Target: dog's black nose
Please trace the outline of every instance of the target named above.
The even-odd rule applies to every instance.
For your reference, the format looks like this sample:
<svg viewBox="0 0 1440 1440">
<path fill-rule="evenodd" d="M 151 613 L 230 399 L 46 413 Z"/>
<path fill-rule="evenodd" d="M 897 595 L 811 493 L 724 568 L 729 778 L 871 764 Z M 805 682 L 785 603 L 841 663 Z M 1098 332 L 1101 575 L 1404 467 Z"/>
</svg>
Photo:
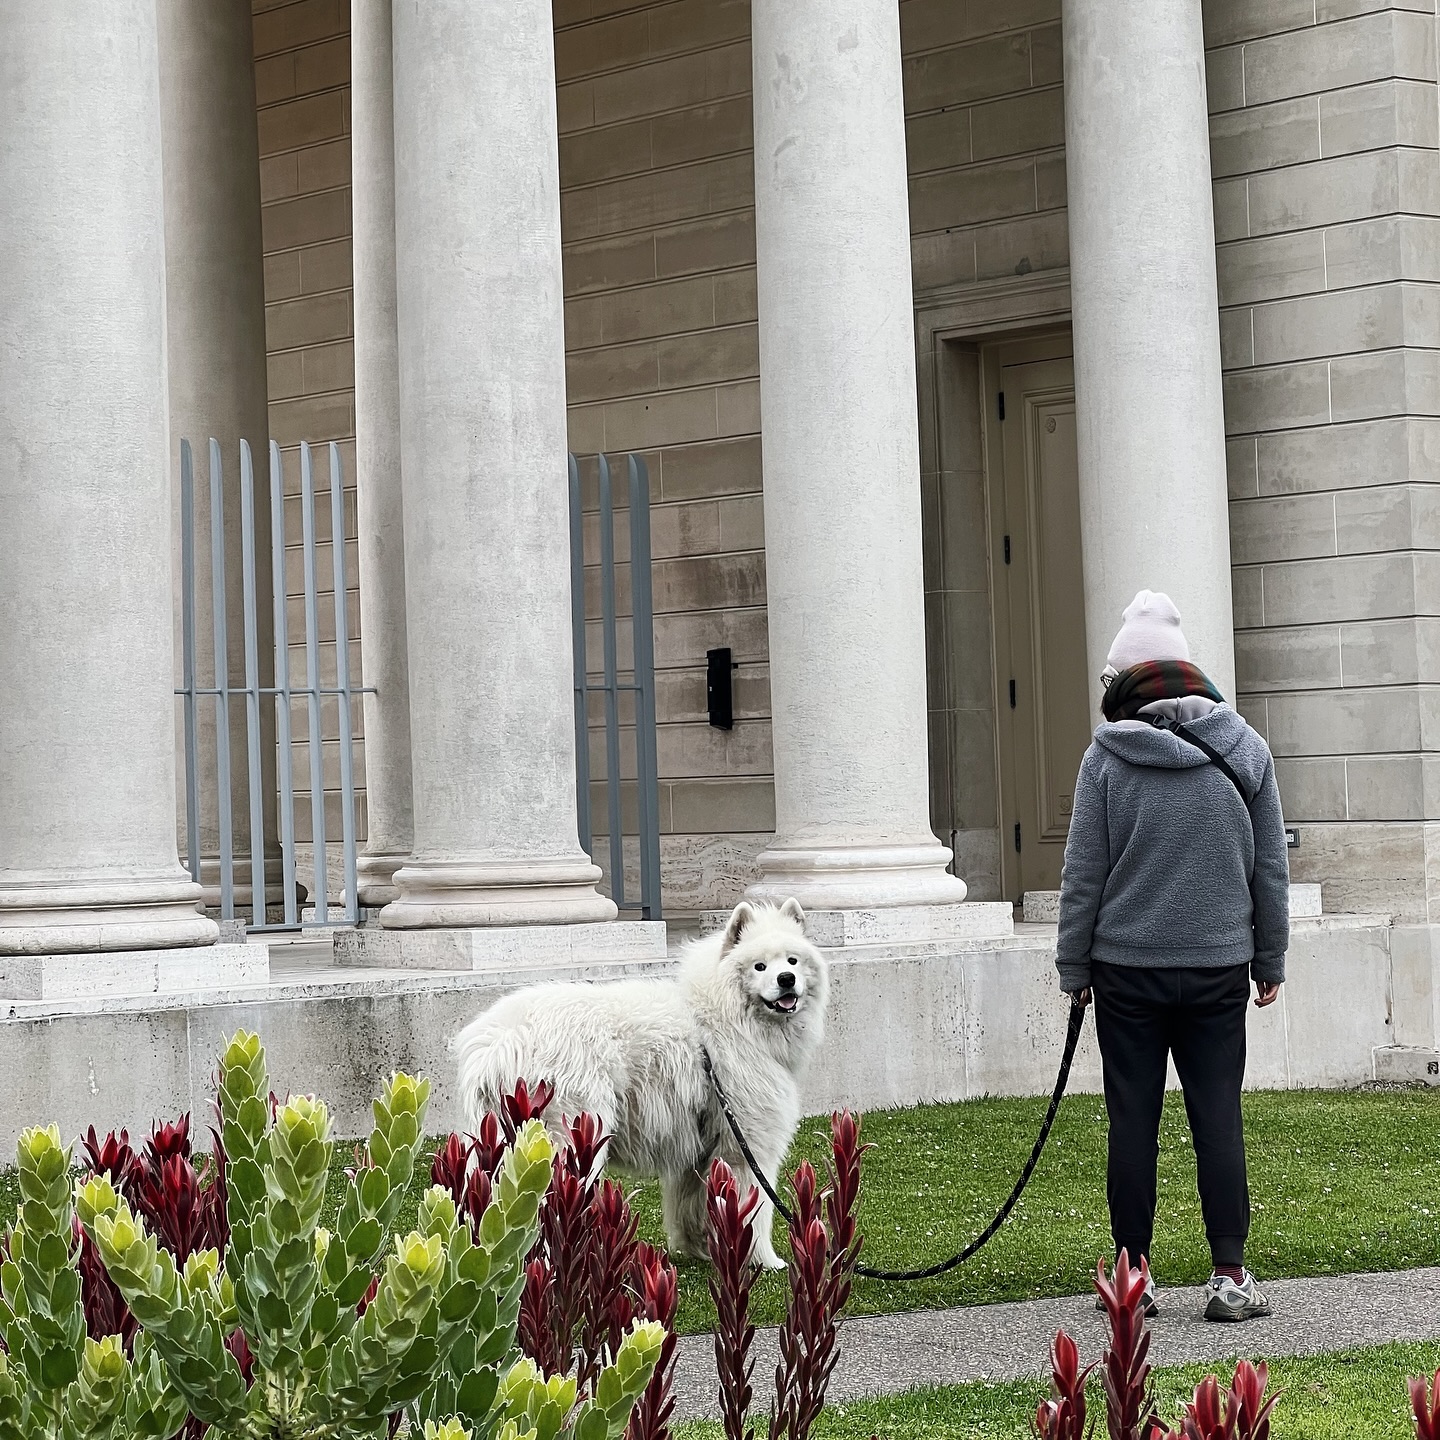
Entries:
<svg viewBox="0 0 1440 1440">
<path fill-rule="evenodd" d="M 790 991 L 794 990 L 796 983 L 796 978 L 793 972 L 781 972 L 777 977 L 777 984 L 782 991 Z"/>
</svg>

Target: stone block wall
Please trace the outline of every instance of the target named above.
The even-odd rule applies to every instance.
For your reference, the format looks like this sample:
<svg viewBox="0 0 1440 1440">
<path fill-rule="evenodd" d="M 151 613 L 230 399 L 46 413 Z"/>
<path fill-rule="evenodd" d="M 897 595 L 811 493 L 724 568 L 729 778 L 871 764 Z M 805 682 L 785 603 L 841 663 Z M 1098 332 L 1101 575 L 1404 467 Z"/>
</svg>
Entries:
<svg viewBox="0 0 1440 1440">
<path fill-rule="evenodd" d="M 1291 855 L 1293 878 L 1323 883 L 1326 910 L 1383 910 L 1411 920 L 1436 920 L 1440 869 L 1440 717 L 1434 685 L 1440 676 L 1440 378 L 1440 138 L 1434 5 L 1421 0 L 1391 6 L 1359 0 L 1254 4 L 1251 0 L 1209 0 L 1204 7 L 1230 486 L 1240 708 L 1270 741 L 1288 820 L 1300 826 L 1301 844 Z"/>
<path fill-rule="evenodd" d="M 650 468 L 663 888 L 668 910 L 697 910 L 730 903 L 755 875 L 753 859 L 774 827 L 763 549 L 748 0 L 687 0 L 658 4 L 592 4 L 587 0 L 555 0 L 570 444 L 577 453 L 640 451 Z M 706 650 L 729 646 L 734 658 L 734 729 L 721 731 L 706 723 Z M 629 662 L 628 514 L 616 516 L 622 665 Z M 589 615 L 600 616 L 597 517 L 592 511 L 587 527 Z M 589 666 L 597 676 L 602 663 L 599 621 L 590 625 Z M 603 730 L 592 730 L 592 774 L 604 774 Z M 633 736 L 625 729 L 621 775 L 633 778 Z M 595 824 L 604 830 L 603 791 L 596 785 Z"/>
<path fill-rule="evenodd" d="M 303 440 L 322 447 L 316 457 L 319 618 L 321 685 L 336 684 L 334 591 L 327 462 L 322 442 L 339 441 L 346 482 L 347 627 L 352 674 L 359 674 L 360 652 L 354 482 L 354 384 L 351 249 L 349 82 L 349 8 L 347 0 L 253 0 L 256 88 L 261 165 L 271 435 L 282 447 L 285 471 L 286 566 L 292 684 L 305 682 L 304 593 L 298 445 Z M 293 759 L 298 843 L 308 847 L 312 839 L 306 702 L 292 705 Z M 338 720 L 333 699 L 322 705 L 327 837 L 334 843 L 340 834 Z M 363 791 L 357 797 L 357 834 L 365 838 Z M 356 747 L 357 777 L 363 777 L 363 736 Z M 364 718 L 356 705 L 353 725 L 360 736 Z"/>
</svg>

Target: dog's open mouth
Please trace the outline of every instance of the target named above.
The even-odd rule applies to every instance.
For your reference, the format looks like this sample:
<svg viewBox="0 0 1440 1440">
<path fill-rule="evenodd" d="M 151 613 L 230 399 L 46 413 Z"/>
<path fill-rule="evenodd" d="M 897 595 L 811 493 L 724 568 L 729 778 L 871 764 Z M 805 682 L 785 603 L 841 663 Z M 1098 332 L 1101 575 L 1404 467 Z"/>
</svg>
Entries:
<svg viewBox="0 0 1440 1440">
<path fill-rule="evenodd" d="M 764 1000 L 767 1007 L 776 1013 L 789 1014 L 794 1013 L 798 1007 L 799 997 L 791 992 L 779 995 L 775 1000 Z"/>
</svg>

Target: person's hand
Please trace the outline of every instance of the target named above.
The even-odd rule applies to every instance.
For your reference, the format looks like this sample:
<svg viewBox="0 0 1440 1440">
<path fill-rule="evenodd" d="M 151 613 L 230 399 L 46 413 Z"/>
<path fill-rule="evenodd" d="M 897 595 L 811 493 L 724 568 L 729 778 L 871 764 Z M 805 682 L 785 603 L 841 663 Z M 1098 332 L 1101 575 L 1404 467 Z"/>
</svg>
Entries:
<svg viewBox="0 0 1440 1440">
<path fill-rule="evenodd" d="M 1256 989 L 1255 1005 L 1259 1008 L 1265 1008 L 1272 1004 L 1278 999 L 1281 987 L 1279 983 L 1255 981 Z"/>
<path fill-rule="evenodd" d="M 1092 992 L 1090 986 L 1073 994 L 1072 998 L 1074 1002 L 1083 1008 L 1090 1006 L 1092 999 Z"/>
</svg>

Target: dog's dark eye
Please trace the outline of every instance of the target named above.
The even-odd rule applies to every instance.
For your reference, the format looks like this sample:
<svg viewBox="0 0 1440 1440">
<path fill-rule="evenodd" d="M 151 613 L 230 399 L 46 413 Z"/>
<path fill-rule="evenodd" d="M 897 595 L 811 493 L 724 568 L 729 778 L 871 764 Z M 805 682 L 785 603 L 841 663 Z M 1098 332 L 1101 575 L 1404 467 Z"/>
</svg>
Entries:
<svg viewBox="0 0 1440 1440">
<path fill-rule="evenodd" d="M 766 962 L 757 962 L 754 967 L 755 970 L 762 972 L 766 970 Z"/>
</svg>

